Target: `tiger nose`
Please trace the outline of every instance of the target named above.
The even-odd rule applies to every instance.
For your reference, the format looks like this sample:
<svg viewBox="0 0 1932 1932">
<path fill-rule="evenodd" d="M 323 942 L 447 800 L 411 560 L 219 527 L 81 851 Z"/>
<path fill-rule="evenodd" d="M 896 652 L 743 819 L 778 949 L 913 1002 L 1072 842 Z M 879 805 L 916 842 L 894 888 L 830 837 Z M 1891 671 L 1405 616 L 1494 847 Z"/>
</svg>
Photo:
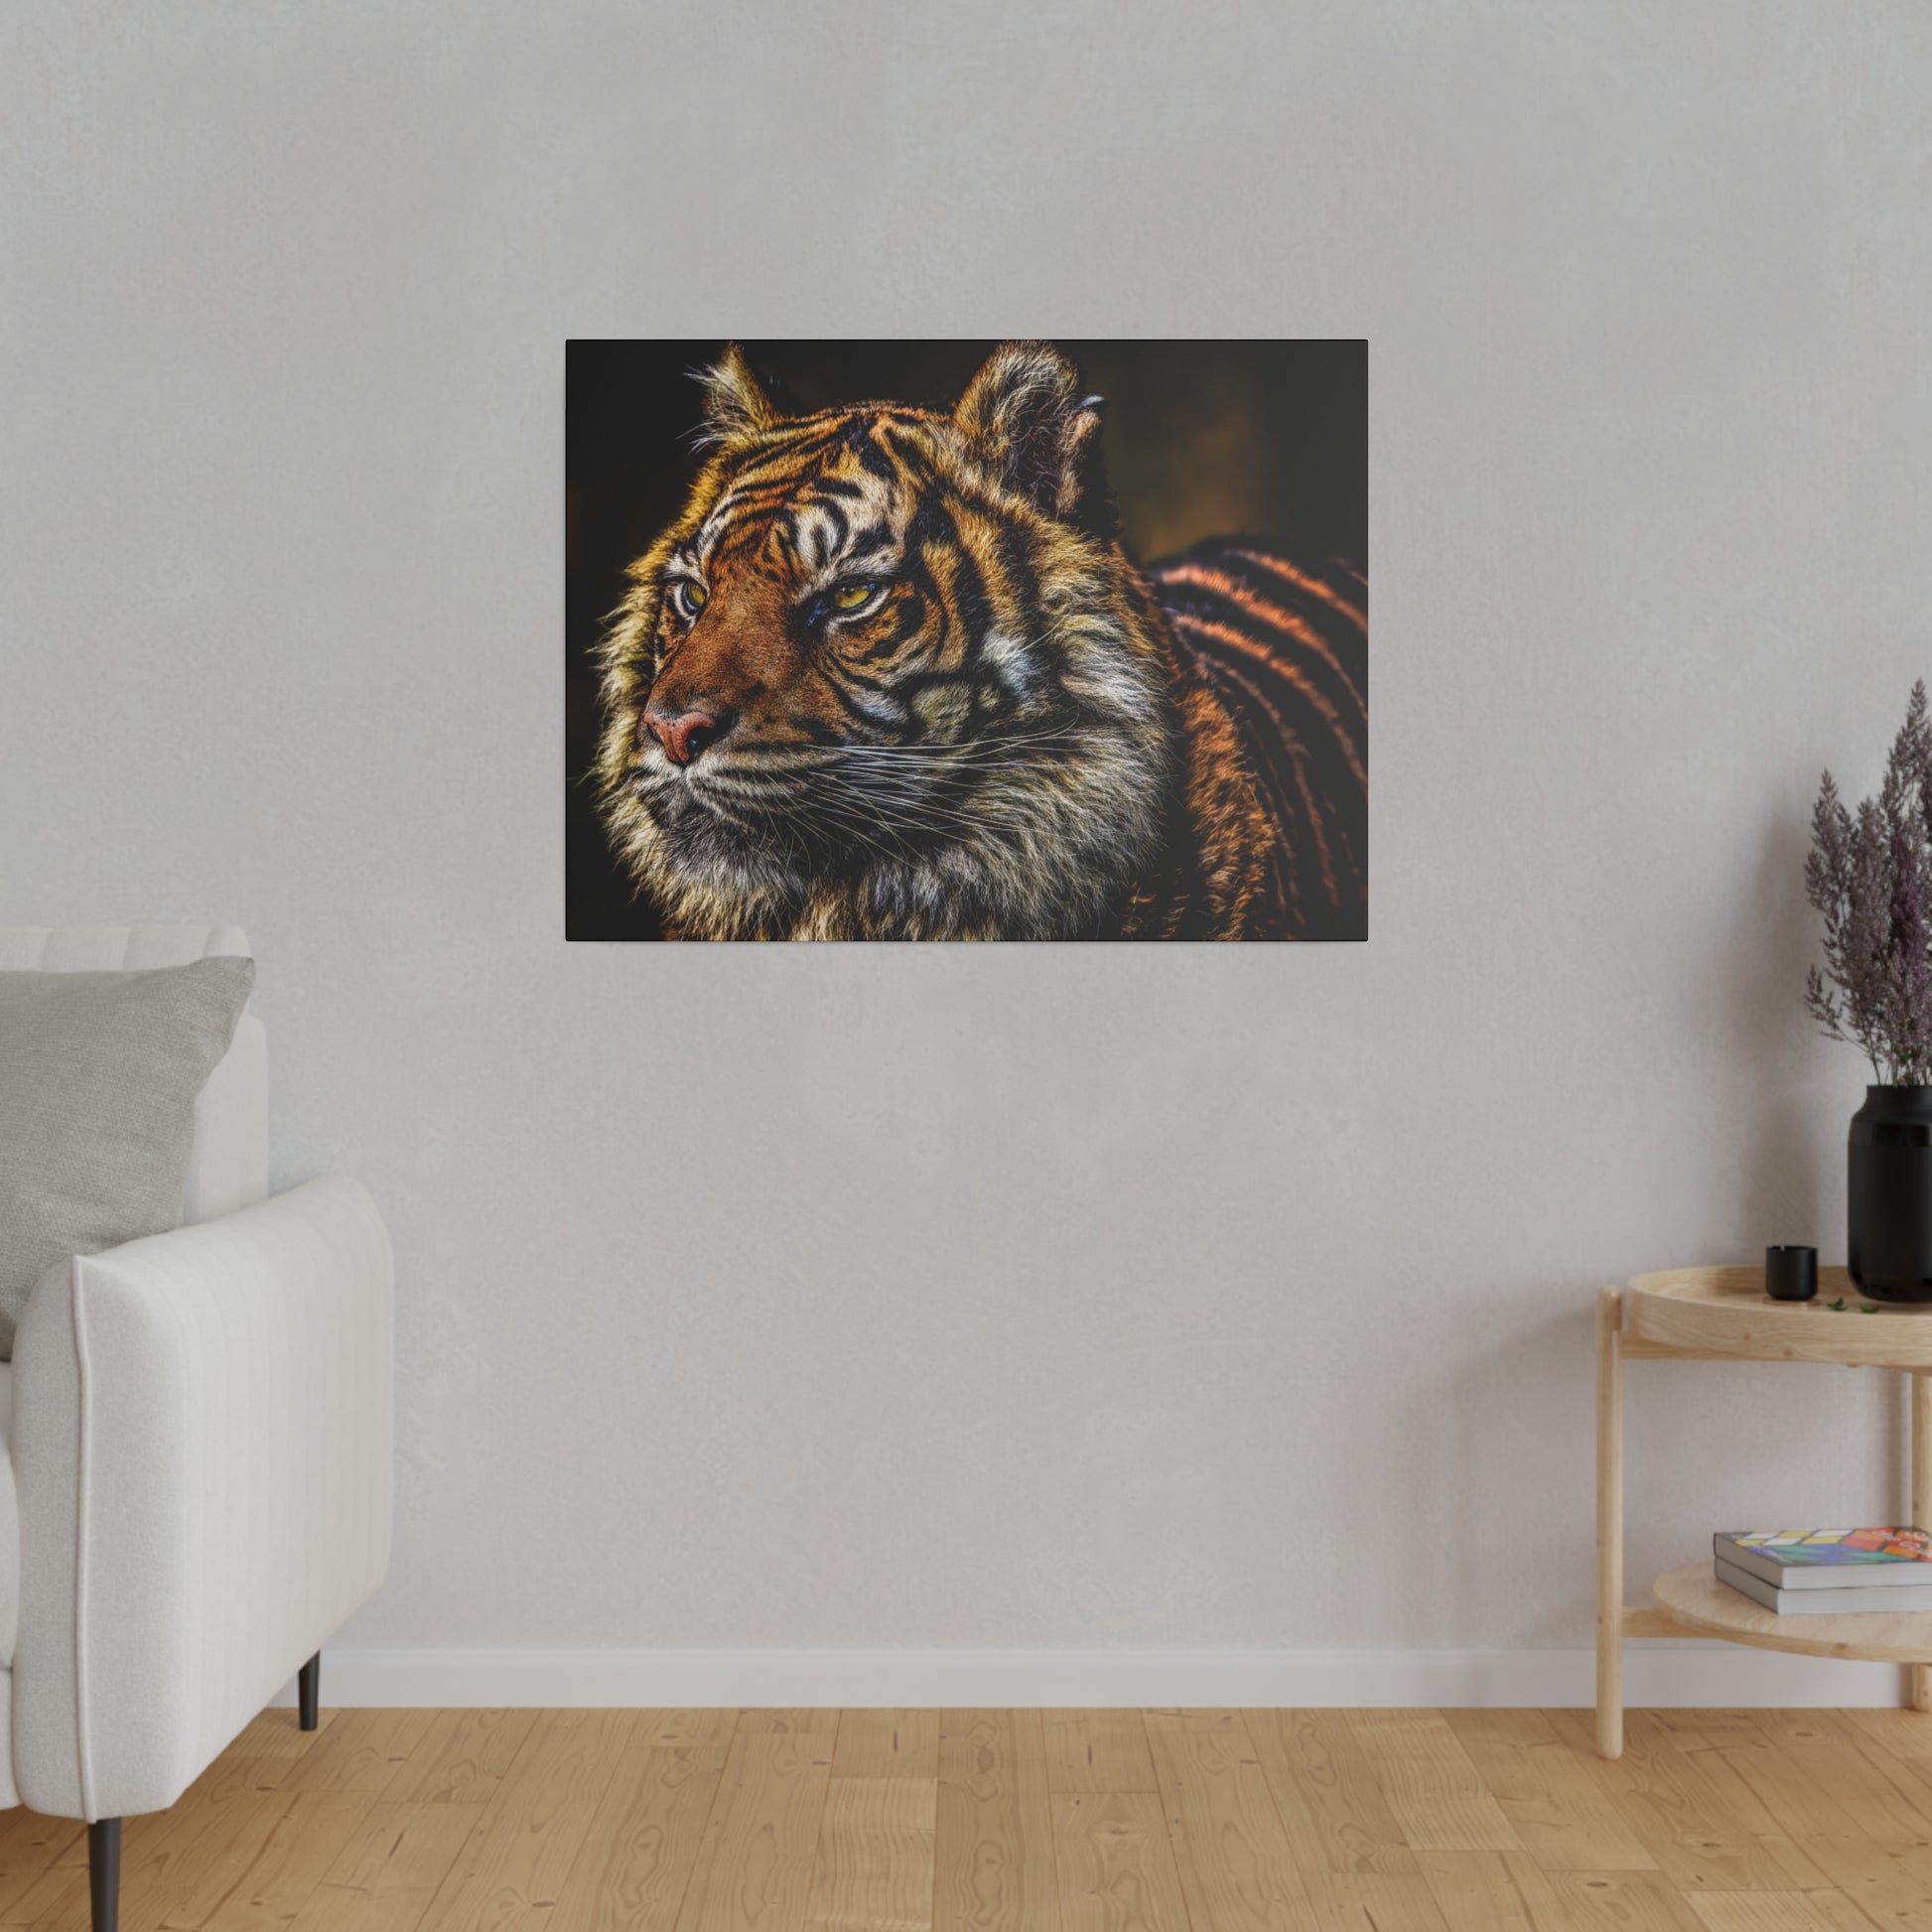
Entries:
<svg viewBox="0 0 1932 1932">
<path fill-rule="evenodd" d="M 731 723 L 730 714 L 721 708 L 710 710 L 693 709 L 676 714 L 647 708 L 644 715 L 645 726 L 674 763 L 685 766 L 696 760 L 706 749 L 725 734 Z"/>
</svg>

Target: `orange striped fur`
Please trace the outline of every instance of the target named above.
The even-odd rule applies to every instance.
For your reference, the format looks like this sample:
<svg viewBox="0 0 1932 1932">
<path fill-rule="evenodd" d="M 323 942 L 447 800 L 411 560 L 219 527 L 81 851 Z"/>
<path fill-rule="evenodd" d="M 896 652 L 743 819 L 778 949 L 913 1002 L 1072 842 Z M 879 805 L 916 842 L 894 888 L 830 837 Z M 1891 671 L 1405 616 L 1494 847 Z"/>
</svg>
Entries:
<svg viewBox="0 0 1932 1932">
<path fill-rule="evenodd" d="M 672 936 L 699 938 L 1348 938 L 1366 934 L 1366 584 L 1346 566 L 1311 567 L 1246 543 L 1218 540 L 1143 573 L 1115 538 L 1098 468 L 1099 399 L 1081 396 L 1070 364 L 1045 344 L 1009 344 L 993 356 L 951 413 L 879 403 L 787 417 L 765 395 L 735 348 L 706 376 L 708 456 L 682 514 L 630 569 L 630 589 L 602 647 L 604 728 L 595 775 L 613 843 Z"/>
<path fill-rule="evenodd" d="M 1176 637 L 1236 721 L 1250 773 L 1271 817 L 1274 887 L 1285 906 L 1281 922 L 1296 936 L 1311 938 L 1366 937 L 1367 751 L 1367 592 L 1365 582 L 1343 564 L 1316 571 L 1247 542 L 1215 539 L 1149 571 Z"/>
</svg>

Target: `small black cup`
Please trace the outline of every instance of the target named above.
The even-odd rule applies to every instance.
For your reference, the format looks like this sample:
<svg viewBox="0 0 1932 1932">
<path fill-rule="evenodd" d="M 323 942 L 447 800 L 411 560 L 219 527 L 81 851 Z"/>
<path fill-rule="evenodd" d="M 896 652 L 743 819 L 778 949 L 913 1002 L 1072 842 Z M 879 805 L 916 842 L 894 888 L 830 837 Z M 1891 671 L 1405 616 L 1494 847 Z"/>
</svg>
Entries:
<svg viewBox="0 0 1932 1932">
<path fill-rule="evenodd" d="M 1769 1298 L 1785 1302 L 1803 1302 L 1815 1299 L 1817 1294 L 1817 1249 L 1809 1246 L 1775 1245 L 1765 1249 L 1765 1288 Z"/>
</svg>

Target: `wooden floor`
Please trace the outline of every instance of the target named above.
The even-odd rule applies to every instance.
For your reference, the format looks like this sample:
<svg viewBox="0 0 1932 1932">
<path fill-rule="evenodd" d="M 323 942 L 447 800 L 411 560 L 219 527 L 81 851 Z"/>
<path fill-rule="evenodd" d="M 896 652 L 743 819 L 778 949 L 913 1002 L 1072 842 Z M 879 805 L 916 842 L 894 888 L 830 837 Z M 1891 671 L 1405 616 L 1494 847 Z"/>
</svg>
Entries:
<svg viewBox="0 0 1932 1932">
<path fill-rule="evenodd" d="M 1599 1762 L 1584 1712 L 336 1711 L 305 1737 L 288 1712 L 266 1713 L 170 1813 L 127 1822 L 123 1931 L 304 1932 L 778 1932 L 779 1927 L 900 1932 L 1245 1932 L 1251 1928 L 1409 1932 L 1678 1928 L 1683 1932 L 1899 1932 L 1932 1927 L 1932 1719 L 1899 1712 L 1631 1713 L 1626 1757 Z M 82 1928 L 87 1922 L 83 1828 L 18 1811 L 0 1815 L 0 1927 Z"/>
</svg>

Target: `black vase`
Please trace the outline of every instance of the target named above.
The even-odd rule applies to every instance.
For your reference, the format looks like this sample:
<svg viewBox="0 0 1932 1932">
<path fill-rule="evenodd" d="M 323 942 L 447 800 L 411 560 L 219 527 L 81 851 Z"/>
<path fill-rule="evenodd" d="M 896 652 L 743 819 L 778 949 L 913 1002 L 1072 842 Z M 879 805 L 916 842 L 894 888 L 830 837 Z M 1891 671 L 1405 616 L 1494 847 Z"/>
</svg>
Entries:
<svg viewBox="0 0 1932 1932">
<path fill-rule="evenodd" d="M 1855 1283 L 1870 1300 L 1897 1303 L 1932 1303 L 1932 1086 L 1870 1085 L 1863 1105 L 1852 1119 L 1849 1138 L 1849 1270 Z"/>
</svg>

